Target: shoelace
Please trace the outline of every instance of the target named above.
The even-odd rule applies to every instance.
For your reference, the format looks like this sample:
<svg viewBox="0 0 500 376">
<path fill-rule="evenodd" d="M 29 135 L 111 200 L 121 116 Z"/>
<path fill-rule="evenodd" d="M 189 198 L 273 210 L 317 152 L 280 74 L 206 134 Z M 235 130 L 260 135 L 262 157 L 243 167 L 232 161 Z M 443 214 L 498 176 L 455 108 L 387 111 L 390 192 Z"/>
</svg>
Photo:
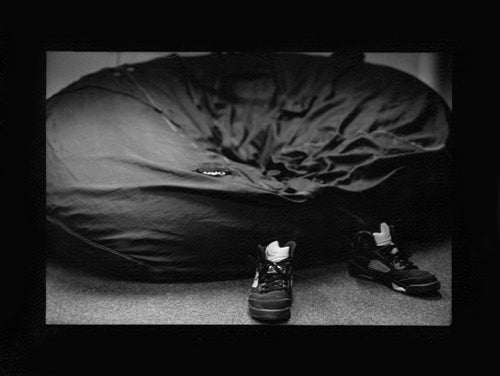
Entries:
<svg viewBox="0 0 500 376">
<path fill-rule="evenodd" d="M 261 271 L 264 272 L 259 274 L 262 276 L 260 280 L 262 290 L 268 292 L 266 291 L 278 290 L 284 288 L 289 278 L 288 277 L 287 273 L 282 270 L 282 268 L 286 270 L 286 265 L 283 263 L 276 263 L 265 259 L 262 263 Z M 276 273 L 269 272 L 269 268 L 272 268 Z"/>
<path fill-rule="evenodd" d="M 410 259 L 411 255 L 408 251 L 400 249 L 393 244 L 391 244 L 381 247 L 380 253 L 385 257 L 392 263 L 397 266 L 406 269 L 412 269 L 417 268 Z"/>
</svg>

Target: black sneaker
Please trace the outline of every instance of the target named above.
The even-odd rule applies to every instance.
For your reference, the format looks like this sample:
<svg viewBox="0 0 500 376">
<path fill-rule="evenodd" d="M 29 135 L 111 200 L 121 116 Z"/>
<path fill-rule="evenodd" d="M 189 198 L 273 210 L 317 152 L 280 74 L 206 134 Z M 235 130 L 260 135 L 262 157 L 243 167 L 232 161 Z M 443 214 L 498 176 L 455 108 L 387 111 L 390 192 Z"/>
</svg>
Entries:
<svg viewBox="0 0 500 376">
<path fill-rule="evenodd" d="M 290 319 L 290 309 L 292 301 L 292 260 L 296 244 L 292 241 L 287 242 L 283 247 L 280 247 L 278 242 L 274 241 L 265 248 L 259 245 L 257 255 L 257 263 L 256 272 L 252 287 L 248 298 L 249 310 L 251 317 L 257 320 L 270 321 L 284 321 Z"/>
<path fill-rule="evenodd" d="M 373 233 L 366 231 L 361 231 L 353 238 L 352 247 L 353 256 L 348 265 L 348 271 L 351 276 L 371 280 L 385 285 L 397 291 L 412 295 L 416 295 L 428 293 L 436 291 L 440 289 L 440 283 L 434 275 L 426 271 L 421 270 L 409 260 L 410 255 L 407 251 L 397 248 L 393 242 L 391 234 L 394 235 L 394 228 L 382 223 L 380 233 Z"/>
</svg>

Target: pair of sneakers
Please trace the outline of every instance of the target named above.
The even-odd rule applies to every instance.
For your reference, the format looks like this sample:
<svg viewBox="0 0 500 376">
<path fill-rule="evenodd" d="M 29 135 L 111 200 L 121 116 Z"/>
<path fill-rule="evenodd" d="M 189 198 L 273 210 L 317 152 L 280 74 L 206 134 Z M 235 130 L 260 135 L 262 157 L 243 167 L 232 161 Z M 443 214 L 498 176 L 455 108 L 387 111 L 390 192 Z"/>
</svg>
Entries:
<svg viewBox="0 0 500 376">
<path fill-rule="evenodd" d="M 385 285 L 396 291 L 412 295 L 418 295 L 439 291 L 440 283 L 436 277 L 429 272 L 419 269 L 410 259 L 410 254 L 406 251 L 398 248 L 393 241 L 394 233 L 394 228 L 385 223 L 381 223 L 379 232 L 360 231 L 354 237 L 351 245 L 352 249 L 352 257 L 348 264 L 348 271 L 351 276 L 369 280 Z M 254 319 L 264 321 L 284 321 L 289 319 L 291 313 L 293 276 L 292 271 L 292 262 L 296 246 L 296 242 L 290 241 L 280 246 L 277 240 L 264 247 L 259 246 L 256 263 L 257 263 L 256 272 L 248 300 L 250 314 Z"/>
</svg>

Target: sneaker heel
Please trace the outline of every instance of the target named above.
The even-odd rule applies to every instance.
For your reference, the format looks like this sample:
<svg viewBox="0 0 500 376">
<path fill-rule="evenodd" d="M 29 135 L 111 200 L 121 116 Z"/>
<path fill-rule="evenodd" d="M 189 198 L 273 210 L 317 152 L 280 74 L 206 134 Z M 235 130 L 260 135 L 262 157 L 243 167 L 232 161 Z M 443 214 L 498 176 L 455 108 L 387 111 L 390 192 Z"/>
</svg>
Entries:
<svg viewBox="0 0 500 376">
<path fill-rule="evenodd" d="M 363 279 L 369 280 L 373 280 L 374 278 L 366 274 L 366 272 L 358 266 L 355 264 L 349 261 L 348 266 L 348 274 L 353 277 Z"/>
<path fill-rule="evenodd" d="M 348 271 L 349 275 L 353 277 L 357 277 L 360 273 L 360 269 L 354 264 L 351 262 L 349 262 L 348 265 Z"/>
</svg>

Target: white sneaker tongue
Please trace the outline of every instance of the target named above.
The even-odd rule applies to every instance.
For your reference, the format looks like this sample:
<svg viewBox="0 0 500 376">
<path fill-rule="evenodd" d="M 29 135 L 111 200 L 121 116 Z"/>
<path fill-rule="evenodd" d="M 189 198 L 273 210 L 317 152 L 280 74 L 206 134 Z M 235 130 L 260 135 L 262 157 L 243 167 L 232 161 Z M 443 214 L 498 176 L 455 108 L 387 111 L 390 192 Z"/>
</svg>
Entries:
<svg viewBox="0 0 500 376">
<path fill-rule="evenodd" d="M 389 226 L 386 223 L 382 222 L 380 228 L 380 232 L 378 233 L 373 233 L 374 238 L 377 245 L 377 246 L 381 246 L 391 244 L 392 240 Z"/>
<path fill-rule="evenodd" d="M 267 246 L 265 250 L 265 255 L 267 260 L 274 262 L 278 262 L 285 259 L 289 257 L 289 253 L 290 247 L 286 246 L 287 247 L 280 247 L 278 241 L 274 241 Z"/>
</svg>

